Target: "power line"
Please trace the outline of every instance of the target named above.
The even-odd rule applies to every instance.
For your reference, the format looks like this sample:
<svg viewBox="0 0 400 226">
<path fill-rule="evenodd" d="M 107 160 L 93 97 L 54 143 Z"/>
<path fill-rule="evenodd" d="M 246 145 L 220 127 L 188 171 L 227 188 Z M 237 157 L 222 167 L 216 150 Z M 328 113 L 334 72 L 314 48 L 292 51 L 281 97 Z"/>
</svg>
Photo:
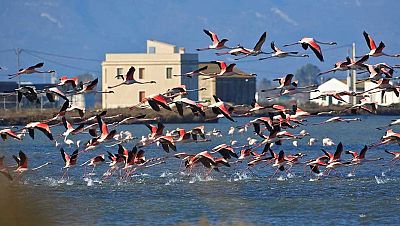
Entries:
<svg viewBox="0 0 400 226">
<path fill-rule="evenodd" d="M 59 65 L 64 67 L 78 70 L 82 71 L 87 72 L 101 73 L 101 71 L 95 70 L 84 68 L 78 67 L 71 65 L 65 64 L 57 61 L 51 60 L 47 58 L 40 56 L 37 55 L 27 51 L 23 51 L 27 54 L 39 59 L 48 61 L 49 62 Z"/>
<path fill-rule="evenodd" d="M 96 59 L 86 58 L 70 56 L 63 55 L 51 53 L 41 51 L 26 49 L 24 49 L 24 51 L 31 52 L 44 55 L 53 56 L 58 57 L 72 59 L 77 60 L 92 61 L 97 62 L 101 62 L 104 60 Z"/>
</svg>

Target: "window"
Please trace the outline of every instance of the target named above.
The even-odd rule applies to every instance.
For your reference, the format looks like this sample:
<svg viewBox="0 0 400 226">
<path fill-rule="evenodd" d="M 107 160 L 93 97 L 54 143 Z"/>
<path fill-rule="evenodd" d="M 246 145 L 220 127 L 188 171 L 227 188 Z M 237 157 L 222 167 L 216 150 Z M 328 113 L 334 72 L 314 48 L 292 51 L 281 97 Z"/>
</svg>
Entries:
<svg viewBox="0 0 400 226">
<path fill-rule="evenodd" d="M 140 79 L 144 79 L 145 69 L 146 68 L 139 68 L 139 74 L 138 78 Z"/>
<path fill-rule="evenodd" d="M 172 79 L 172 68 L 166 68 L 166 78 L 168 79 Z"/>
<path fill-rule="evenodd" d="M 123 76 L 123 68 L 117 68 L 117 76 Z"/>
<path fill-rule="evenodd" d="M 326 101 L 326 96 L 323 96 L 321 97 L 322 101 Z"/>
<path fill-rule="evenodd" d="M 145 98 L 145 91 L 139 91 L 139 102 L 142 102 Z"/>
<path fill-rule="evenodd" d="M 148 52 L 150 54 L 155 54 L 156 52 L 156 47 L 149 47 Z"/>
</svg>

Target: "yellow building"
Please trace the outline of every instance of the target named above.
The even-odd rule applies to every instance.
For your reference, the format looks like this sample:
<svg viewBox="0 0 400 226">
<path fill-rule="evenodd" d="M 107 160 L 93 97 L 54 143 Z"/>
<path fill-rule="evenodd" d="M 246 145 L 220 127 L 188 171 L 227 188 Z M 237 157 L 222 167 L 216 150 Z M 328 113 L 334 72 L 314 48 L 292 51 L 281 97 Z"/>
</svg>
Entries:
<svg viewBox="0 0 400 226">
<path fill-rule="evenodd" d="M 102 91 L 108 91 L 108 87 L 119 84 L 123 81 L 114 77 L 117 75 L 125 75 L 131 66 L 134 66 L 136 70 L 134 78 L 139 81 L 156 81 L 156 84 L 137 84 L 120 86 L 113 89 L 114 93 L 102 93 L 102 108 L 106 109 L 110 108 L 129 107 L 137 104 L 146 96 L 153 94 L 162 93 L 166 91 L 170 88 L 182 85 L 186 85 L 187 89 L 198 89 L 198 78 L 189 78 L 182 76 L 173 76 L 177 74 L 181 74 L 198 69 L 198 54 L 185 53 L 185 49 L 169 44 L 153 40 L 147 40 L 147 53 L 114 53 L 106 54 L 104 63 L 102 61 Z M 194 100 L 198 100 L 198 92 L 190 92 L 187 97 Z"/>
</svg>

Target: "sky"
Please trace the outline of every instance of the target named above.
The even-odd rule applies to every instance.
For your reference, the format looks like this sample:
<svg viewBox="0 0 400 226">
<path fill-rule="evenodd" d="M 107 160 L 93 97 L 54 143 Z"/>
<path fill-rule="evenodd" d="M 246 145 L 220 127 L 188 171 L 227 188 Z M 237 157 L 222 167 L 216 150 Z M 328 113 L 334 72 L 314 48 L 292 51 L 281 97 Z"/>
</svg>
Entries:
<svg viewBox="0 0 400 226">
<path fill-rule="evenodd" d="M 365 29 L 377 42 L 384 41 L 386 45 L 385 51 L 389 53 L 400 53 L 400 32 L 396 18 L 400 8 L 400 1 L 394 0 L 312 0 L 293 1 L 285 0 L 268 1 L 264 0 L 211 1 L 183 0 L 153 0 L 139 1 L 133 0 L 105 1 L 87 0 L 1 0 L 0 25 L 2 29 L 0 36 L 0 74 L 0 80 L 8 80 L 6 75 L 15 72 L 17 68 L 15 48 L 23 49 L 20 55 L 21 68 L 45 61 L 45 69 L 53 69 L 57 71 L 57 76 L 75 76 L 88 72 L 101 77 L 101 65 L 106 53 L 125 53 L 146 52 L 146 39 L 153 39 L 173 44 L 185 48 L 187 52 L 196 52 L 196 48 L 209 46 L 211 40 L 203 33 L 203 29 L 214 31 L 221 38 L 229 39 L 227 45 L 233 46 L 240 44 L 252 48 L 263 32 L 267 31 L 267 39 L 263 47 L 264 51 L 270 51 L 270 42 L 274 41 L 278 47 L 295 42 L 306 36 L 322 41 L 334 41 L 338 43 L 336 47 L 322 46 L 325 62 L 319 62 L 310 50 L 304 51 L 299 45 L 281 49 L 309 53 L 310 58 L 275 59 L 259 61 L 254 56 L 242 61 L 237 61 L 237 67 L 249 73 L 256 73 L 259 78 L 276 78 L 288 73 L 293 73 L 300 67 L 308 63 L 314 64 L 322 70 L 330 69 L 336 61 L 343 60 L 347 56 L 351 43 L 356 42 L 358 56 L 367 53 L 368 49 L 362 34 Z M 232 56 L 217 57 L 213 51 L 199 52 L 199 61 L 223 60 L 233 62 Z M 49 82 L 48 75 L 25 75 L 22 81 Z M 369 63 L 386 62 L 390 64 L 400 63 L 400 59 L 382 57 L 371 59 Z"/>
</svg>

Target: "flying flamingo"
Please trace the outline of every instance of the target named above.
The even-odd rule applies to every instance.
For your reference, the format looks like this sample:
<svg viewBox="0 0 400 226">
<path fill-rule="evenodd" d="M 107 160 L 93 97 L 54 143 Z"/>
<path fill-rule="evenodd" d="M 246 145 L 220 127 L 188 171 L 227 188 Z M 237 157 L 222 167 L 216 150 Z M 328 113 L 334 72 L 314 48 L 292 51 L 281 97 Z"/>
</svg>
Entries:
<svg viewBox="0 0 400 226">
<path fill-rule="evenodd" d="M 383 50 L 385 46 L 385 44 L 381 41 L 377 47 L 371 36 L 365 31 L 364 30 L 363 35 L 370 50 L 370 51 L 367 55 L 374 57 L 384 56 L 395 57 L 400 57 L 400 54 L 396 54 L 392 55 L 384 53 L 383 54 Z"/>
<path fill-rule="evenodd" d="M 347 71 L 348 69 L 348 65 L 351 64 L 351 61 L 349 57 L 345 59 L 347 60 L 345 61 L 339 61 L 335 63 L 333 68 L 327 71 L 322 72 L 318 73 L 317 77 L 318 76 L 329 73 L 333 72 L 334 74 L 337 71 Z"/>
<path fill-rule="evenodd" d="M 60 151 L 62 157 L 65 163 L 65 167 L 64 165 L 63 169 L 66 169 L 64 173 L 61 178 L 62 180 L 66 175 L 67 173 L 69 168 L 75 166 L 77 162 L 78 154 L 78 149 L 76 149 L 70 156 L 69 154 L 65 152 L 63 148 L 61 148 Z"/>
<path fill-rule="evenodd" d="M 97 78 L 93 80 L 88 82 L 87 84 L 83 84 L 80 88 L 75 94 L 79 94 L 96 93 L 114 93 L 114 91 L 96 91 L 95 89 L 97 86 L 98 82 L 98 78 Z"/>
<path fill-rule="evenodd" d="M 4 140 L 6 140 L 8 136 L 9 136 L 13 138 L 18 140 L 22 140 L 21 136 L 17 134 L 9 128 L 4 128 L 6 129 L 1 129 L 0 132 L 0 137 Z"/>
<path fill-rule="evenodd" d="M 125 81 L 119 84 L 112 86 L 108 86 L 109 89 L 112 89 L 118 87 L 122 85 L 142 84 L 153 83 L 157 83 L 154 81 L 148 81 L 144 82 L 138 81 L 134 79 L 135 67 L 131 66 L 127 73 L 126 73 L 125 77 Z"/>
<path fill-rule="evenodd" d="M 211 108 L 214 113 L 218 115 L 221 114 L 229 120 L 233 122 L 235 122 L 233 118 L 232 119 L 231 114 L 228 107 L 227 106 L 225 102 L 224 102 L 216 96 L 215 95 L 213 96 L 216 102 L 216 103 L 209 105 L 208 108 Z"/>
<path fill-rule="evenodd" d="M 9 79 L 11 79 L 18 76 L 25 74 L 40 73 L 52 73 L 56 72 L 54 70 L 44 71 L 40 71 L 36 70 L 44 66 L 44 63 L 42 62 L 24 69 L 20 69 L 17 73 L 8 75 L 9 77 L 10 75 Z"/>
<path fill-rule="evenodd" d="M 203 66 L 205 67 L 202 67 L 198 69 L 182 74 L 176 75 L 173 76 L 182 76 L 190 78 L 202 75 L 209 75 L 203 72 L 203 71 L 207 70 L 208 66 Z"/>
<path fill-rule="evenodd" d="M 28 123 L 24 128 L 28 129 L 29 134 L 32 139 L 34 139 L 34 129 L 37 129 L 44 133 L 52 142 L 54 140 L 49 125 L 45 123 L 39 122 L 30 122 L 32 123 Z"/>
<path fill-rule="evenodd" d="M 329 123 L 340 122 L 345 122 L 349 123 L 353 121 L 361 121 L 361 118 L 354 118 L 348 119 L 344 119 L 339 116 L 334 116 L 336 117 L 333 117 L 322 122 L 318 123 L 311 124 L 314 125 L 321 125 Z"/>
<path fill-rule="evenodd" d="M 273 50 L 273 54 L 271 56 L 267 57 L 259 58 L 259 60 L 263 60 L 271 58 L 275 58 L 294 57 L 308 57 L 310 56 L 306 54 L 298 55 L 298 52 L 296 51 L 286 52 L 282 50 L 277 47 L 276 47 L 274 42 L 271 42 L 271 49 Z"/>
<path fill-rule="evenodd" d="M 212 44 L 210 45 L 206 48 L 198 48 L 197 51 L 200 51 L 213 49 L 217 50 L 224 49 L 229 49 L 229 47 L 225 46 L 225 43 L 229 40 L 227 39 L 223 39 L 220 41 L 215 33 L 212 32 L 204 29 L 202 30 L 211 38 Z"/>
<path fill-rule="evenodd" d="M 400 159 L 400 152 L 396 152 L 385 150 L 385 152 L 392 155 L 393 156 L 394 156 L 393 158 L 390 162 L 390 168 L 392 168 Z"/>
<path fill-rule="evenodd" d="M 321 48 L 320 47 L 318 44 L 335 45 L 338 43 L 334 42 L 321 42 L 316 40 L 312 38 L 305 37 L 303 38 L 297 42 L 292 44 L 287 44 L 283 46 L 285 47 L 299 44 L 301 45 L 303 49 L 307 50 L 308 46 L 314 52 L 318 59 L 322 62 L 324 61 Z"/>
<path fill-rule="evenodd" d="M 86 167 L 89 166 L 93 166 L 93 168 L 90 174 L 89 175 L 93 174 L 94 171 L 97 165 L 102 164 L 100 163 L 105 162 L 105 155 L 103 154 L 92 158 L 80 165 L 81 167 L 84 166 L 85 166 L 85 169 L 83 177 L 86 177 Z"/>
<path fill-rule="evenodd" d="M 347 154 L 351 154 L 353 158 L 351 160 L 351 164 L 354 165 L 355 165 L 351 173 L 353 176 L 354 174 L 356 169 L 361 165 L 367 162 L 370 162 L 382 160 L 383 158 L 370 159 L 366 159 L 365 156 L 368 149 L 367 145 L 365 145 L 361 151 L 360 152 L 360 153 L 353 151 L 348 151 L 344 152 Z"/>
<path fill-rule="evenodd" d="M 59 79 L 60 81 L 57 85 L 57 86 L 61 86 L 70 85 L 75 89 L 78 85 L 78 79 L 77 77 L 69 78 L 67 76 L 63 76 Z"/>
<path fill-rule="evenodd" d="M 18 157 L 14 155 L 12 156 L 15 160 L 17 164 L 17 169 L 16 167 L 15 172 L 19 172 L 20 173 L 24 172 L 28 170 L 28 159 L 25 153 L 21 151 L 19 151 L 19 153 Z"/>
<path fill-rule="evenodd" d="M 258 41 L 254 47 L 255 48 L 251 49 L 243 48 L 244 52 L 244 55 L 245 56 L 234 59 L 237 60 L 242 59 L 249 56 L 256 56 L 260 54 L 269 54 L 267 53 L 266 53 L 261 50 L 262 46 L 264 43 L 265 42 L 267 33 L 265 31 L 260 37 Z"/>
</svg>

